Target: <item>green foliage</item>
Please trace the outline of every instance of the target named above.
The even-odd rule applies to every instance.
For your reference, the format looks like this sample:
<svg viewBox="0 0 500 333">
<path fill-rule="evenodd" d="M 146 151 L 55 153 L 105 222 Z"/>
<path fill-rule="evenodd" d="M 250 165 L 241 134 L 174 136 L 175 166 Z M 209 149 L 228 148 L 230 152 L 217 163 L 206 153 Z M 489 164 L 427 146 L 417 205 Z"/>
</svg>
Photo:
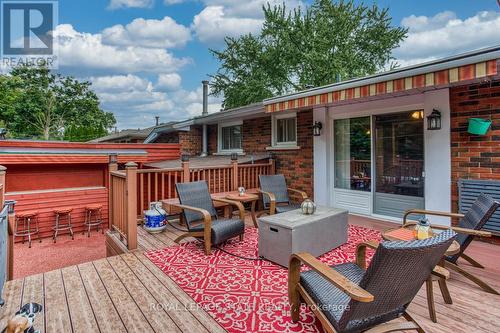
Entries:
<svg viewBox="0 0 500 333">
<path fill-rule="evenodd" d="M 106 129 L 112 127 L 115 123 L 115 119 L 112 113 L 107 113 L 100 109 L 98 96 L 91 90 L 91 83 L 86 81 L 81 82 L 73 78 L 52 73 L 47 67 L 21 66 L 14 68 L 9 75 L 0 75 L 0 120 L 5 123 L 11 137 L 20 138 L 61 139 L 69 137 L 72 141 L 86 141 L 106 134 Z"/>
<path fill-rule="evenodd" d="M 358 5 L 351 1 L 316 0 L 304 11 L 300 9 L 289 11 L 285 4 L 271 7 L 269 4 L 263 8 L 265 17 L 263 28 L 259 35 L 247 35 L 237 38 L 225 38 L 225 50 L 220 51 L 212 50 L 213 55 L 218 59 L 221 65 L 217 73 L 213 75 L 212 94 L 225 97 L 224 105 L 226 109 L 261 101 L 266 98 L 305 89 L 311 86 L 320 86 L 344 80 L 373 74 L 388 66 L 392 68 L 396 66 L 391 55 L 393 51 L 406 36 L 407 29 L 391 26 L 391 19 L 387 9 L 380 9 L 376 6 Z"/>
</svg>

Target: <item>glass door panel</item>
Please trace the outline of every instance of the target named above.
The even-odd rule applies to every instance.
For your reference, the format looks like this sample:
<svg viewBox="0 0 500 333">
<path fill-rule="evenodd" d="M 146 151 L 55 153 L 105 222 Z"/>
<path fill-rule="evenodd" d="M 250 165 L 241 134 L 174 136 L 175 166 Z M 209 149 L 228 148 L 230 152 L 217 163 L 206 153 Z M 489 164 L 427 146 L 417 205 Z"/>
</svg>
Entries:
<svg viewBox="0 0 500 333">
<path fill-rule="evenodd" d="M 415 208 L 424 208 L 424 133 L 423 129 L 424 121 L 422 111 L 413 111 L 394 114 L 375 116 L 375 136 L 374 141 L 376 180 L 374 203 L 374 213 L 384 215 L 400 217 L 406 209 Z"/>
<path fill-rule="evenodd" d="M 370 117 L 364 117 L 360 118 L 342 119 L 334 121 L 335 159 L 335 188 L 354 190 L 369 192 L 371 191 L 371 126 Z"/>
</svg>

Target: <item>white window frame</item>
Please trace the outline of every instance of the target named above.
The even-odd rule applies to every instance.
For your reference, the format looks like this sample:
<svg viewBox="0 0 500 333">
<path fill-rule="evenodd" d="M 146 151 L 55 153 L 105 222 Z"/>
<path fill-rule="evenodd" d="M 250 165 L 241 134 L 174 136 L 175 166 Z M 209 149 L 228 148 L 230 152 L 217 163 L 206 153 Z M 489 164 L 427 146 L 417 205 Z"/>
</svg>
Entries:
<svg viewBox="0 0 500 333">
<path fill-rule="evenodd" d="M 239 120 L 238 121 L 226 122 L 218 123 L 218 129 L 217 134 L 218 132 L 217 144 L 218 150 L 218 154 L 229 154 L 234 153 L 243 154 L 243 134 L 242 132 L 241 144 L 242 148 L 240 149 L 223 149 L 222 146 L 222 128 L 228 127 L 239 126 L 243 129 L 243 121 Z"/>
<path fill-rule="evenodd" d="M 287 113 L 283 114 L 275 115 L 272 116 L 272 148 L 283 148 L 296 149 L 298 148 L 297 143 L 298 134 L 297 132 L 298 124 L 297 119 L 297 115 L 296 111 L 291 113 Z M 277 137 L 277 121 L 283 119 L 289 119 L 291 118 L 295 118 L 295 136 L 296 140 L 295 141 L 283 142 L 278 142 Z"/>
</svg>

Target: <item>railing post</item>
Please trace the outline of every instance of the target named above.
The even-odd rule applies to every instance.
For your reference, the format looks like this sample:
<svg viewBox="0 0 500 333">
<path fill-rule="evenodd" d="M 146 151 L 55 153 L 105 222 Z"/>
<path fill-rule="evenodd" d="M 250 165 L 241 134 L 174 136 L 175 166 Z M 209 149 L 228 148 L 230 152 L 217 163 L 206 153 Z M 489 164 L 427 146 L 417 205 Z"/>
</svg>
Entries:
<svg viewBox="0 0 500 333">
<path fill-rule="evenodd" d="M 183 171 L 182 182 L 190 182 L 190 170 L 189 155 L 185 154 L 184 153 L 181 157 L 181 163 Z"/>
<path fill-rule="evenodd" d="M 112 182 L 113 178 L 110 173 L 118 170 L 117 158 L 117 154 L 111 154 L 110 156 L 109 154 L 108 175 L 108 228 L 111 230 L 113 223 L 114 219 L 113 210 L 113 187 Z"/>
<path fill-rule="evenodd" d="M 270 167 L 270 175 L 274 175 L 276 172 L 276 161 L 274 157 L 272 157 L 269 159 Z"/>
<path fill-rule="evenodd" d="M 236 153 L 232 153 L 234 154 L 231 154 L 231 164 L 233 169 L 232 176 L 232 180 L 231 189 L 234 191 L 238 189 L 238 176 L 239 178 L 238 171 L 238 156 Z"/>
<path fill-rule="evenodd" d="M 137 248 L 137 164 L 133 162 L 128 162 L 126 165 L 126 206 L 127 228 L 127 246 L 129 250 L 133 250 Z"/>
</svg>

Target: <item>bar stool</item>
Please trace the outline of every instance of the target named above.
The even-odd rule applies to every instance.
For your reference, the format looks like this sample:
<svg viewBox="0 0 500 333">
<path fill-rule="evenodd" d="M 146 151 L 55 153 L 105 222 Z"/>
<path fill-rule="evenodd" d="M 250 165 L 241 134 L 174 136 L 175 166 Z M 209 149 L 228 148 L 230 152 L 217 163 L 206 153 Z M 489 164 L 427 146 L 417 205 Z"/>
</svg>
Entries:
<svg viewBox="0 0 500 333">
<path fill-rule="evenodd" d="M 71 217 L 71 213 L 73 209 L 74 208 L 61 208 L 59 209 L 54 209 L 53 211 L 55 215 L 55 225 L 52 229 L 54 230 L 53 240 L 55 244 L 56 243 L 58 232 L 61 231 L 69 230 L 72 240 L 74 240 L 74 236 L 72 228 Z M 60 223 L 62 218 L 66 218 L 67 221 L 65 225 Z"/>
<path fill-rule="evenodd" d="M 89 229 L 87 229 L 88 237 L 90 237 L 90 233 L 91 227 L 97 226 L 97 233 L 102 223 L 102 205 L 96 204 L 94 205 L 89 205 L 85 207 L 85 221 L 84 225 Z M 103 235 L 104 233 L 104 228 L 101 228 L 101 231 Z M 85 234 L 85 230 L 84 229 L 83 234 Z"/>
<path fill-rule="evenodd" d="M 40 243 L 41 241 L 39 230 L 38 211 L 28 211 L 16 214 L 15 222 L 15 226 L 14 237 L 22 237 L 22 243 L 24 244 L 25 237 L 28 237 L 29 248 L 31 248 L 31 235 L 36 234 Z M 32 221 L 36 225 L 34 231 L 32 228 Z M 22 224 L 22 228 L 20 228 L 20 224 Z"/>
</svg>

